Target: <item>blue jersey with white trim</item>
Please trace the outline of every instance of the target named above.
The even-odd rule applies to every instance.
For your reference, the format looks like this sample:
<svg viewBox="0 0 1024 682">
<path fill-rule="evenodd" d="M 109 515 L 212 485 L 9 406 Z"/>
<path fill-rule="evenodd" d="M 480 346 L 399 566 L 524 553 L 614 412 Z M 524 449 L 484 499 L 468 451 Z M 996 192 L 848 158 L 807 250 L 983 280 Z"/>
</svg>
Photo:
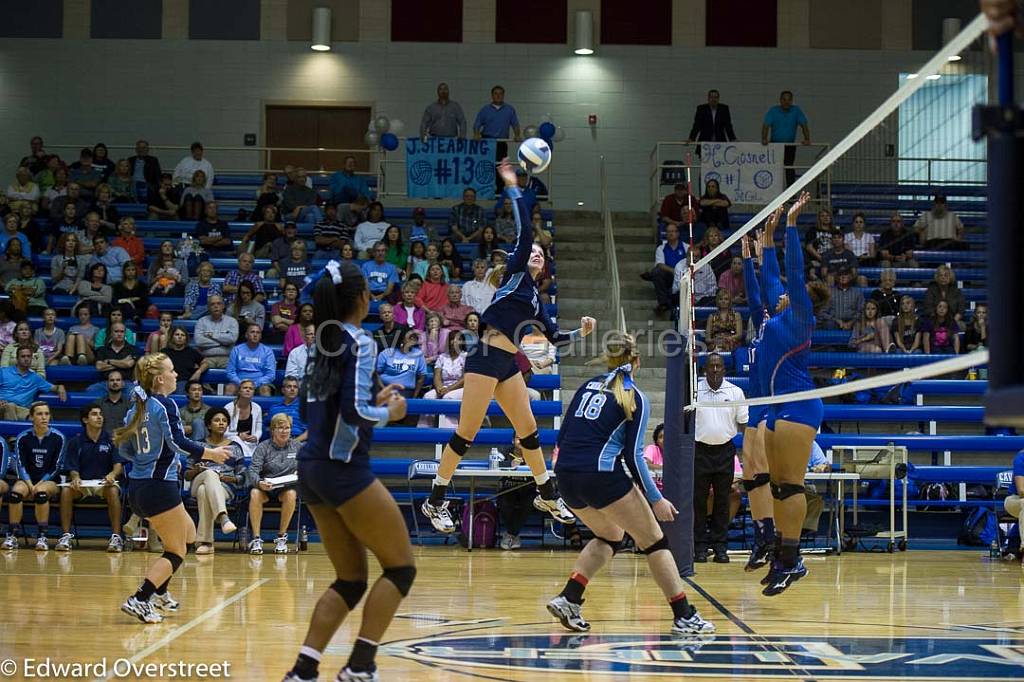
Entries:
<svg viewBox="0 0 1024 682">
<path fill-rule="evenodd" d="M 558 436 L 558 456 L 555 472 L 611 472 L 621 465 L 625 465 L 632 477 L 642 488 L 648 500 L 653 503 L 662 498 L 651 476 L 643 456 L 643 439 L 650 413 L 650 401 L 637 387 L 633 388 L 636 406 L 632 419 L 627 419 L 623 409 L 616 400 L 608 381 L 608 375 L 599 375 L 583 384 L 576 392 L 566 411 Z"/>
<path fill-rule="evenodd" d="M 766 324 L 759 350 L 758 361 L 762 379 L 762 387 L 771 395 L 781 395 L 815 388 L 808 369 L 808 361 L 812 333 L 816 323 L 811 299 L 807 292 L 804 277 L 804 265 L 801 241 L 796 227 L 789 226 L 786 230 L 786 267 L 787 277 L 786 288 L 789 298 L 789 306 L 781 313 L 770 318 Z"/>
<path fill-rule="evenodd" d="M 8 445 L 6 439 L 0 437 L 0 480 L 7 478 L 16 478 L 20 480 L 28 480 L 29 476 L 21 462 L 20 458 L 17 453 L 11 450 Z"/>
<path fill-rule="evenodd" d="M 205 446 L 188 438 L 184 432 L 178 408 L 175 402 L 166 396 L 150 395 L 144 404 L 145 415 L 136 434 L 119 446 L 119 456 L 133 464 L 127 478 L 137 480 L 154 480 L 175 481 L 180 480 L 181 463 L 178 455 L 200 459 L 205 451 Z M 125 418 L 125 424 L 131 423 L 138 408 L 136 404 L 130 408 Z"/>
<path fill-rule="evenodd" d="M 29 428 L 18 435 L 15 440 L 15 450 L 20 462 L 23 471 L 26 475 L 24 480 L 29 480 L 33 483 L 53 480 L 57 480 L 62 469 L 65 455 L 66 440 L 62 433 L 55 429 L 50 429 L 41 438 L 36 435 L 33 428 Z"/>
<path fill-rule="evenodd" d="M 343 365 L 340 389 L 333 395 L 307 395 L 306 404 L 307 441 L 298 454 L 298 460 L 331 460 L 369 465 L 369 451 L 374 426 L 385 426 L 388 421 L 388 408 L 374 405 L 373 374 L 376 357 L 376 345 L 371 335 L 364 329 L 343 323 L 342 348 L 340 359 Z"/>
<path fill-rule="evenodd" d="M 533 245 L 533 230 L 526 218 L 529 214 L 520 189 L 512 186 L 504 191 L 512 203 L 512 211 L 516 228 L 515 246 L 506 263 L 503 278 L 490 303 L 481 316 L 482 326 L 495 328 L 518 345 L 526 334 L 529 323 L 537 323 L 546 337 L 555 345 L 567 344 L 579 336 L 579 330 L 562 332 L 553 318 L 548 315 L 541 302 L 536 282 L 529 272 L 528 265 Z"/>
<path fill-rule="evenodd" d="M 777 306 L 778 300 L 783 292 L 775 247 L 764 248 L 760 272 L 755 277 L 752 259 L 744 259 L 745 282 L 751 315 L 755 328 L 754 335 L 748 346 L 749 360 L 751 367 L 749 378 L 748 398 L 762 397 L 768 395 L 769 391 L 763 362 L 759 362 L 760 349 L 767 321 Z"/>
</svg>

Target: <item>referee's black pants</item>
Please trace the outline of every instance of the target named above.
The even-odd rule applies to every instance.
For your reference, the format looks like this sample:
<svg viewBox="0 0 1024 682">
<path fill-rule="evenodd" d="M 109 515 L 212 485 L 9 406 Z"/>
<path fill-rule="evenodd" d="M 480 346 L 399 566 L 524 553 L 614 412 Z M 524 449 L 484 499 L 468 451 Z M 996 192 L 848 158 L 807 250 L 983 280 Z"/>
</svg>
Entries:
<svg viewBox="0 0 1024 682">
<path fill-rule="evenodd" d="M 706 552 L 709 548 L 718 551 L 725 551 L 727 547 L 727 533 L 729 517 L 729 501 L 734 472 L 735 445 L 730 441 L 723 444 L 715 445 L 697 442 L 695 451 L 694 470 L 694 543 L 696 552 Z M 709 517 L 707 506 L 710 489 L 714 492 L 713 508 Z"/>
</svg>

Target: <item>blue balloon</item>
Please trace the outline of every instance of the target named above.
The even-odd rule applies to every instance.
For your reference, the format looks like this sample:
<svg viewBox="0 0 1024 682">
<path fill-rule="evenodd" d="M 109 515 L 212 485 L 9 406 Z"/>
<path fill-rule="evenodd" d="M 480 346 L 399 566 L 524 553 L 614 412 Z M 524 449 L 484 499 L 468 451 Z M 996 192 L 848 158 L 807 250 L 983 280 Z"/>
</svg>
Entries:
<svg viewBox="0 0 1024 682">
<path fill-rule="evenodd" d="M 555 124 L 548 121 L 541 124 L 538 129 L 539 134 L 541 138 L 550 143 L 557 130 Z"/>
<path fill-rule="evenodd" d="M 399 145 L 399 139 L 394 133 L 388 132 L 380 136 L 380 146 L 388 151 L 393 151 L 397 149 Z"/>
</svg>

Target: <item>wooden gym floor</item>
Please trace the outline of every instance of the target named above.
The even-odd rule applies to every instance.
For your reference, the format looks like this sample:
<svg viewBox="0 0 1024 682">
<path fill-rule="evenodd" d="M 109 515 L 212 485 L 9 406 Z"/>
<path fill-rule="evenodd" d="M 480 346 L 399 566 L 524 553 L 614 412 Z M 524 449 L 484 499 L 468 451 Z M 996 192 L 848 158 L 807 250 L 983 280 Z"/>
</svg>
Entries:
<svg viewBox="0 0 1024 682">
<path fill-rule="evenodd" d="M 594 629 L 583 637 L 566 632 L 546 614 L 544 603 L 561 589 L 575 558 L 570 551 L 465 551 L 455 547 L 416 548 L 419 577 L 387 635 L 378 660 L 383 680 L 629 680 L 777 678 L 803 680 L 870 679 L 972 680 L 977 679 L 1024 679 L 1024 573 L 1016 563 L 989 559 L 981 552 L 917 551 L 807 558 L 810 575 L 783 595 L 770 599 L 759 595 L 758 574 L 744 574 L 741 563 L 698 565 L 699 574 L 687 588 L 693 602 L 718 628 L 717 636 L 700 641 L 669 636 L 669 610 L 651 580 L 641 556 L 620 555 L 590 584 L 584 612 Z M 23 667 L 25 657 L 69 663 L 107 663 L 106 676 L 95 666 L 78 679 L 112 679 L 119 657 L 134 663 L 229 663 L 231 680 L 280 680 L 293 661 L 316 599 L 334 577 L 319 544 L 303 555 L 251 557 L 222 548 L 214 557 L 189 556 L 171 587 L 183 608 L 162 624 L 144 626 L 120 613 L 117 606 L 135 588 L 154 553 L 105 554 L 101 541 L 89 540 L 69 555 L 26 549 L 0 554 L 0 593 L 5 615 L 0 621 L 0 679 L 29 679 Z M 330 681 L 344 662 L 361 613 L 358 609 L 341 628 L 325 655 L 320 679 Z M 168 679 L 169 672 L 131 675 L 125 679 Z M 71 673 L 48 679 L 74 679 Z"/>
</svg>

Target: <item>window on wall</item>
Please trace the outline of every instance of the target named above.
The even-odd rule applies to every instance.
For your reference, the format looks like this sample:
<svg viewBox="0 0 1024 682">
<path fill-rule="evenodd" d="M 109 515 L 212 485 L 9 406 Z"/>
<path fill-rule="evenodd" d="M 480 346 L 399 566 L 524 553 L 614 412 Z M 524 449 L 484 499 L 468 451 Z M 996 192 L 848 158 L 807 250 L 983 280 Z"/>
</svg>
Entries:
<svg viewBox="0 0 1024 682">
<path fill-rule="evenodd" d="M 0 37 L 9 38 L 61 38 L 63 34 L 63 0 L 34 0 L 28 3 L 21 0 L 0 0 L 0 17 L 4 17 L 0 24 Z"/>
<path fill-rule="evenodd" d="M 432 0 L 428 3 L 421 0 L 391 0 L 391 40 L 397 42 L 462 42 L 462 29 L 463 7 L 462 0 Z"/>
<path fill-rule="evenodd" d="M 706 46 L 741 47 L 775 47 L 777 43 L 777 0 L 706 0 Z"/>
<path fill-rule="evenodd" d="M 671 45 L 672 13 L 672 0 L 667 0 L 601 0 L 600 38 L 601 44 L 638 45 Z"/>
<path fill-rule="evenodd" d="M 160 39 L 162 35 L 162 0 L 91 0 L 91 39 Z"/>
<path fill-rule="evenodd" d="M 189 39 L 227 40 L 260 40 L 260 23 L 261 5 L 260 0 L 219 0 L 212 2 L 205 0 L 189 0 Z"/>
<path fill-rule="evenodd" d="M 496 42 L 515 43 L 534 43 L 565 44 L 567 40 L 567 0 L 496 0 L 496 13 L 495 38 Z"/>
</svg>

